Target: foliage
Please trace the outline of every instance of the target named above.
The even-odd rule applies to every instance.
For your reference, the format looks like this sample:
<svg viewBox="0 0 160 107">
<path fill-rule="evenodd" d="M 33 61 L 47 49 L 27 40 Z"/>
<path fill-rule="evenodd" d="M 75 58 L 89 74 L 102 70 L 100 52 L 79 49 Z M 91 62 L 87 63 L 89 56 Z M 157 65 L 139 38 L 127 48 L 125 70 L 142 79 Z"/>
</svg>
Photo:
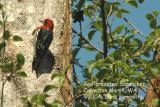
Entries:
<svg viewBox="0 0 160 107">
<path fill-rule="evenodd" d="M 160 65 L 159 61 L 155 60 L 155 55 L 158 49 L 159 54 L 159 40 L 160 28 L 158 22 L 159 11 L 153 11 L 145 15 L 149 23 L 149 25 L 152 30 L 149 35 L 145 35 L 130 22 L 125 16 L 125 14 L 132 14 L 127 10 L 124 5 L 131 6 L 136 9 L 145 1 L 143 0 L 126 0 L 122 1 L 88 0 L 84 0 L 80 1 L 76 0 L 72 2 L 73 24 L 80 26 L 80 29 L 74 28 L 73 29 L 74 40 L 78 42 L 73 48 L 73 67 L 77 65 L 84 76 L 79 78 L 84 78 L 84 81 L 81 83 L 79 82 L 75 69 L 73 77 L 74 83 L 74 93 L 75 97 L 74 99 L 76 107 L 88 106 L 95 107 L 112 107 L 116 106 L 121 107 L 135 106 L 140 107 L 145 107 L 144 100 L 144 96 L 141 95 L 146 93 L 147 87 L 151 80 L 160 74 Z M 87 66 L 80 64 L 79 60 L 78 55 L 82 48 L 85 49 L 95 55 L 94 59 L 89 60 Z M 125 23 L 114 26 L 112 25 L 112 21 L 123 20 Z M 159 99 L 152 102 L 157 106 L 159 103 Z M 109 50 L 106 58 L 104 55 L 105 50 Z M 133 98 L 133 96 L 142 96 L 142 98 Z M 105 17 L 102 14 L 103 6 L 105 11 L 104 10 Z M 107 44 L 107 49 L 98 47 L 103 47 Z M 112 86 L 106 85 L 108 83 L 113 83 Z M 81 20 L 74 16 L 81 16 Z M 80 13 L 77 13 L 77 10 L 84 11 Z M 108 29 L 107 30 L 107 34 L 104 34 L 104 30 Z M 104 41 L 104 35 L 108 36 Z M 80 92 L 81 96 L 77 97 Z M 96 45 L 100 43 L 102 46 Z M 105 28 L 104 24 L 108 25 Z M 83 20 L 85 23 L 81 24 Z M 137 85 L 138 83 L 144 85 Z M 153 87 L 156 89 L 159 87 Z M 96 91 L 100 89 L 102 91 Z M 132 90 L 131 92 L 127 90 Z M 105 18 L 104 22 L 103 18 Z"/>
<path fill-rule="evenodd" d="M 8 54 L 6 54 L 6 50 L 7 46 L 6 44 L 11 40 L 12 35 L 10 31 L 8 30 L 10 29 L 6 29 L 7 16 L 5 16 L 5 12 L 2 4 L 0 4 L 0 10 L 2 14 L 2 20 L 0 22 L 0 28 L 1 26 L 3 30 L 3 34 L 1 39 L 0 48 L 0 65 L 1 73 L 3 73 L 3 77 L 1 77 L 5 80 L 2 80 L 2 84 L 1 91 L 2 89 L 1 96 L 1 107 L 3 107 L 4 95 L 3 97 L 5 83 L 10 81 L 14 78 L 19 77 L 27 77 L 27 74 L 23 71 L 21 71 L 21 69 L 25 62 L 25 58 L 24 58 L 23 54 L 20 53 L 16 55 L 16 59 L 15 60 L 15 56 L 12 56 Z M 16 41 L 22 41 L 21 37 L 19 36 L 13 36 L 13 40 Z"/>
<path fill-rule="evenodd" d="M 43 93 L 37 93 L 30 97 L 29 96 L 27 97 L 22 97 L 22 101 L 26 104 L 27 107 L 42 107 L 40 106 L 49 107 L 58 107 L 58 106 L 63 104 L 62 102 L 57 99 L 55 99 L 51 102 L 48 102 L 48 99 L 46 98 L 50 97 L 48 93 L 48 92 L 53 90 L 54 89 L 61 88 L 61 86 L 62 86 L 65 79 L 66 79 L 65 76 L 65 72 L 60 71 L 62 72 L 58 73 L 53 73 L 51 77 L 51 80 L 59 81 L 57 82 L 59 83 L 55 85 L 51 84 L 45 86 L 43 90 Z M 66 71 L 67 72 L 69 66 L 63 71 Z"/>
<path fill-rule="evenodd" d="M 159 15 L 159 11 L 153 11 L 146 14 L 146 18 L 152 31 L 147 35 L 145 35 L 130 22 L 125 16 L 127 14 L 132 14 L 128 10 L 124 8 L 124 5 L 131 6 L 136 9 L 145 1 L 143 0 L 124 0 L 120 1 L 92 0 L 72 0 L 73 23 L 80 26 L 79 29 L 73 27 L 73 36 L 76 38 L 77 44 L 73 46 L 73 57 L 72 61 L 73 75 L 73 85 L 74 96 L 71 101 L 66 103 L 66 105 L 74 101 L 76 107 L 83 107 L 87 106 L 94 107 L 116 107 L 114 106 L 123 107 L 135 106 L 140 107 L 147 107 L 144 102 L 144 96 L 141 98 L 137 98 L 142 94 L 146 94 L 147 86 L 150 82 L 152 78 L 156 78 L 159 74 L 160 69 L 160 65 L 159 61 L 155 60 L 155 55 L 158 50 L 159 54 L 159 43 L 160 27 L 157 20 Z M 58 100 L 54 99 L 52 102 L 48 102 L 47 98 L 49 97 L 48 92 L 58 88 L 62 86 L 66 77 L 67 72 L 71 65 L 68 65 L 65 70 L 59 73 L 55 73 L 51 75 L 51 80 L 58 81 L 58 84 L 50 84 L 44 87 L 43 93 L 38 93 L 30 97 L 23 97 L 22 99 L 28 107 L 37 107 L 41 106 L 50 107 L 59 107 L 57 106 L 63 103 Z M 24 56 L 20 53 L 16 55 L 17 63 L 15 63 L 11 60 L 2 62 L 1 67 L 2 71 L 11 74 L 10 78 L 17 76 L 25 77 L 27 76 L 24 72 L 20 70 L 24 64 L 25 60 Z M 82 49 L 84 49 L 94 54 L 95 58 L 88 61 L 87 65 L 80 64 L 78 56 L 77 56 Z M 6 43 L 12 36 L 9 30 L 4 29 L 3 37 L 4 41 L 0 45 L 0 50 L 3 56 L 6 45 Z M 81 69 L 83 76 L 85 80 L 81 83 L 77 75 L 75 70 L 75 66 L 77 66 Z M 125 23 L 114 26 L 112 24 L 113 20 L 123 20 Z M 21 37 L 17 35 L 13 36 L 13 41 L 24 41 Z M 159 106 L 159 99 L 154 99 L 151 103 L 155 106 Z M 5 27 L 5 20 L 0 21 L 0 26 Z M 88 20 L 88 25 L 81 22 Z M 159 87 L 154 87 L 156 92 Z M 3 5 L 0 5 L 1 10 L 2 9 Z M 4 16 L 3 11 L 1 16 Z M 94 39 L 97 39 L 96 44 Z M 98 44 L 102 46 L 96 45 Z"/>
<path fill-rule="evenodd" d="M 1 24 L 0 24 L 3 29 L 4 33 L 3 31 L 2 42 L 1 41 L 0 46 L 1 54 L 0 52 L 1 58 L 0 56 L 1 62 L 0 66 L 2 70 L 2 72 L 12 74 L 12 77 L 16 76 L 14 75 L 25 77 L 27 76 L 25 72 L 24 71 L 20 71 L 20 70 L 24 64 L 25 63 L 25 59 L 23 55 L 24 54 L 19 53 L 16 55 L 16 59 L 15 61 L 14 56 L 9 57 L 11 56 L 8 55 L 7 57 L 5 54 L 6 53 L 5 50 L 7 42 L 9 42 L 12 36 L 12 35 L 9 30 L 10 29 L 6 29 L 6 26 L 7 16 L 5 16 L 5 11 L 3 10 L 3 6 L 4 5 L 0 4 L 1 7 L 2 17 L 3 18 L 2 21 L 0 21 Z M 19 41 L 21 37 L 19 36 L 13 36 L 13 40 L 17 40 L 17 37 Z"/>
<path fill-rule="evenodd" d="M 23 41 L 23 40 L 20 36 L 16 35 L 14 37 L 13 35 L 13 40 L 16 41 Z"/>
</svg>

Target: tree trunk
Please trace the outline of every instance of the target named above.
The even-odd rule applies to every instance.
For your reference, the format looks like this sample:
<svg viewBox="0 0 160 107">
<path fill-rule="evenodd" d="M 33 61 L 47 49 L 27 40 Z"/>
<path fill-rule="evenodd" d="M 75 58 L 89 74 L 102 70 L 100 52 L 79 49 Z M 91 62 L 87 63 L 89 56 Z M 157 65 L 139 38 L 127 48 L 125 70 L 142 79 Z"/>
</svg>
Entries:
<svg viewBox="0 0 160 107">
<path fill-rule="evenodd" d="M 152 107 L 153 105 L 153 100 L 157 98 L 160 99 L 160 90 L 158 88 L 160 85 L 160 77 L 156 77 L 158 78 L 151 79 L 149 86 L 147 90 L 145 101 L 145 104 L 149 106 L 147 107 Z"/>
<path fill-rule="evenodd" d="M 53 84 L 59 81 L 51 81 L 51 75 L 53 72 L 57 72 L 57 70 L 65 69 L 66 66 L 70 64 L 71 54 L 71 15 L 70 8 L 71 0 L 0 0 L 1 3 L 4 4 L 5 11 L 6 11 L 8 16 L 7 23 L 7 27 L 13 35 L 19 35 L 23 38 L 23 42 L 10 42 L 7 45 L 6 52 L 14 56 L 18 53 L 22 53 L 25 57 L 25 63 L 22 69 L 24 71 L 27 73 L 27 78 L 23 79 L 24 78 L 18 78 L 14 79 L 9 82 L 7 81 L 4 87 L 4 107 L 22 107 L 24 106 L 20 98 L 23 96 L 33 96 L 34 94 L 42 92 L 45 86 L 49 84 Z M 53 41 L 49 48 L 50 52 L 43 58 L 42 63 L 43 63 L 40 67 L 41 75 L 36 79 L 36 73 L 32 71 L 32 64 L 34 52 L 35 37 L 32 35 L 32 31 L 38 26 L 43 25 L 38 21 L 46 18 L 51 18 L 54 22 Z M 70 81 L 71 77 L 71 68 L 67 73 L 65 82 L 63 87 L 52 91 L 50 94 L 51 95 L 49 100 L 53 100 L 55 98 L 61 100 L 65 104 L 70 101 L 72 96 L 71 93 Z M 1 93 L 2 79 L 1 78 L 0 91 Z M 71 104 L 66 107 L 73 106 Z M 2 72 L 0 75 L 2 77 Z"/>
</svg>

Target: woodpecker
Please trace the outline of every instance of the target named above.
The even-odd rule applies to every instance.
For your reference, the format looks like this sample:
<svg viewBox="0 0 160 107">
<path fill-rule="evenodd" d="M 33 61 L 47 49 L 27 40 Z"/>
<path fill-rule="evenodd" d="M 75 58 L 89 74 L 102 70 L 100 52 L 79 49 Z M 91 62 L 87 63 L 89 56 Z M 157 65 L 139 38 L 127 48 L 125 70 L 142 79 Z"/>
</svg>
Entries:
<svg viewBox="0 0 160 107">
<path fill-rule="evenodd" d="M 36 32 L 38 32 L 36 44 L 35 49 L 35 53 L 32 65 L 32 71 L 35 70 L 36 72 L 36 76 L 38 75 L 38 71 L 39 65 L 40 65 L 43 58 L 46 52 L 47 52 L 50 45 L 53 39 L 53 32 L 54 24 L 52 20 L 50 19 L 44 19 L 44 21 L 39 21 L 43 23 L 43 25 L 36 28 L 33 32 L 33 34 Z"/>
</svg>

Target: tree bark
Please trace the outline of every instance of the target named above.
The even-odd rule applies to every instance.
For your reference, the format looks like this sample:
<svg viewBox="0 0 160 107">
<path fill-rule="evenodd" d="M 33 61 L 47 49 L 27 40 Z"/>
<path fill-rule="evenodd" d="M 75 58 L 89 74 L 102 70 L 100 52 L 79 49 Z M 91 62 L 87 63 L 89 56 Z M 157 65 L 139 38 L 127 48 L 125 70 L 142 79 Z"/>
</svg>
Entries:
<svg viewBox="0 0 160 107">
<path fill-rule="evenodd" d="M 71 0 L 1 0 L 0 2 L 3 4 L 8 17 L 6 29 L 9 29 L 13 35 L 19 35 L 23 38 L 23 42 L 9 42 L 6 47 L 6 52 L 14 57 L 18 53 L 22 53 L 25 57 L 25 63 L 22 70 L 26 72 L 28 77 L 24 79 L 22 78 L 15 78 L 9 82 L 7 81 L 4 88 L 4 107 L 22 107 L 24 106 L 20 98 L 23 96 L 31 96 L 37 93 L 41 93 L 46 85 L 51 84 L 58 82 L 59 81 L 51 81 L 51 75 L 52 73 L 65 68 L 66 66 L 70 64 L 71 56 L 71 15 L 70 8 Z M 53 20 L 55 25 L 53 33 L 53 39 L 52 43 L 49 48 L 51 56 L 54 57 L 52 61 L 50 57 L 45 56 L 47 57 L 41 62 L 44 63 L 40 66 L 41 74 L 39 78 L 36 78 L 36 73 L 32 71 L 32 64 L 34 52 L 35 37 L 32 35 L 32 31 L 38 26 L 43 25 L 38 21 L 47 18 L 49 18 Z M 71 68 L 67 73 L 65 82 L 63 87 L 52 91 L 48 94 L 50 94 L 49 102 L 55 98 L 60 100 L 65 103 L 63 106 L 71 99 L 72 95 L 70 83 L 71 79 Z M 1 93 L 2 79 L 2 73 L 0 73 L 1 80 L 0 89 Z M 53 70 L 48 68 L 49 64 L 52 69 L 53 66 Z M 71 107 L 72 104 L 66 106 Z M 51 64 L 49 63 L 54 62 Z"/>
<path fill-rule="evenodd" d="M 154 99 L 158 98 L 159 100 L 160 98 L 160 90 L 156 88 L 160 86 L 160 77 L 156 77 L 158 78 L 151 79 L 150 82 L 149 86 L 147 90 L 145 101 L 145 104 L 149 106 L 147 107 L 151 107 L 154 105 L 152 103 Z"/>
</svg>

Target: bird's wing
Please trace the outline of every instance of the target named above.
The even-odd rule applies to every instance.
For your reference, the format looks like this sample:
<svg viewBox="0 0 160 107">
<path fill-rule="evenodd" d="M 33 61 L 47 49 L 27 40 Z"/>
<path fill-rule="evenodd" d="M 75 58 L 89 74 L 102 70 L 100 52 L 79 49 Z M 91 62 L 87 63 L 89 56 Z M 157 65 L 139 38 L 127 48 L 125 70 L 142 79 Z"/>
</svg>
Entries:
<svg viewBox="0 0 160 107">
<path fill-rule="evenodd" d="M 33 49 L 33 56 L 35 57 L 36 44 L 38 33 L 40 30 L 41 29 L 35 29 L 33 32 L 35 33 L 32 33 L 33 37 L 32 39 Z"/>
<path fill-rule="evenodd" d="M 44 50 L 48 49 L 49 46 L 52 40 L 49 39 L 53 38 L 52 33 L 50 30 L 42 29 L 41 29 L 38 34 L 37 40 L 36 47 L 37 48 L 41 49 L 43 52 L 43 48 Z"/>
</svg>

